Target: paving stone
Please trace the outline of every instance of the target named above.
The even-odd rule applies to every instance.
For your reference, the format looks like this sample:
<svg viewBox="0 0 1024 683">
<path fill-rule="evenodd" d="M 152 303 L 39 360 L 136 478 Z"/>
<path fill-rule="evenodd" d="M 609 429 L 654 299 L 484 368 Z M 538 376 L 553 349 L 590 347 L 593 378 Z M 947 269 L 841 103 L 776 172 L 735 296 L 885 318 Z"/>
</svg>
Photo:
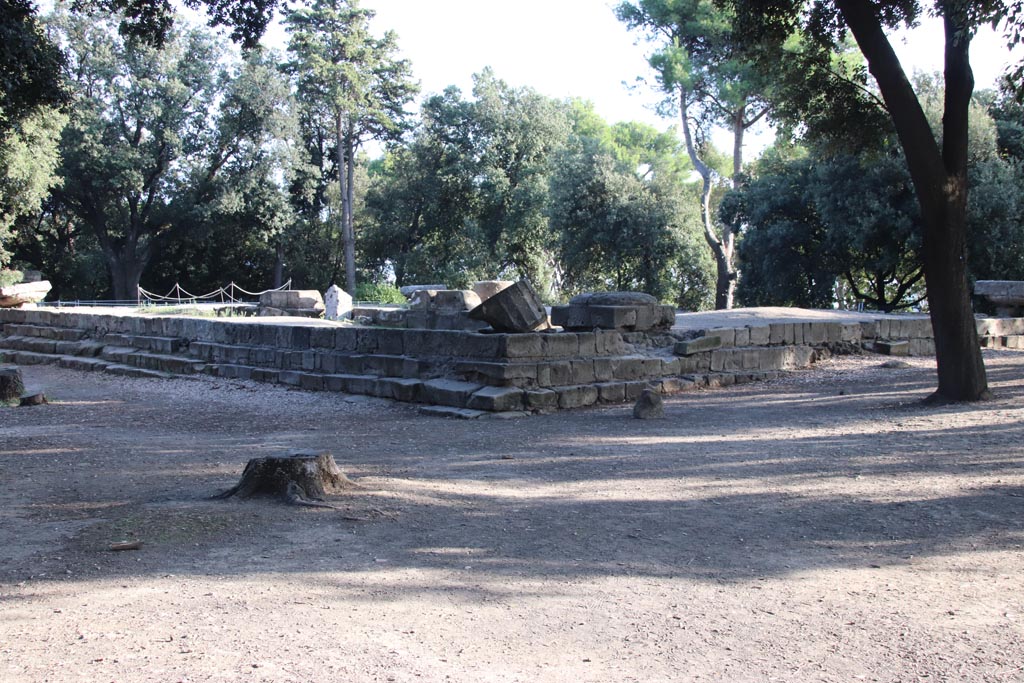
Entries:
<svg viewBox="0 0 1024 683">
<path fill-rule="evenodd" d="M 471 409 L 491 411 L 515 411 L 524 409 L 524 393 L 522 389 L 509 387 L 483 387 L 471 395 L 465 406 Z"/>
</svg>

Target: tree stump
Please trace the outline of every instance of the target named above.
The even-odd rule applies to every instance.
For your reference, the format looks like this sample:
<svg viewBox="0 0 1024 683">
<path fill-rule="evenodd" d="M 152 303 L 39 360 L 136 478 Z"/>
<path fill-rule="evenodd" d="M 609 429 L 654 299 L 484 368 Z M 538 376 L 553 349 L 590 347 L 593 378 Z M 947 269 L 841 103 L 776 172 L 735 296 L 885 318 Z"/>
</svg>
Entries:
<svg viewBox="0 0 1024 683">
<path fill-rule="evenodd" d="M 213 499 L 224 499 L 235 496 L 245 499 L 255 496 L 269 496 L 278 497 L 288 504 L 316 507 L 336 508 L 322 501 L 325 496 L 358 487 L 339 468 L 330 453 L 297 452 L 284 456 L 275 456 L 250 459 L 245 467 L 240 480 L 234 487 L 214 496 Z"/>
<path fill-rule="evenodd" d="M 24 391 L 24 385 L 21 373 L 19 367 L 9 366 L 7 367 L 0 367 L 0 401 L 6 401 L 18 399 Z"/>
</svg>

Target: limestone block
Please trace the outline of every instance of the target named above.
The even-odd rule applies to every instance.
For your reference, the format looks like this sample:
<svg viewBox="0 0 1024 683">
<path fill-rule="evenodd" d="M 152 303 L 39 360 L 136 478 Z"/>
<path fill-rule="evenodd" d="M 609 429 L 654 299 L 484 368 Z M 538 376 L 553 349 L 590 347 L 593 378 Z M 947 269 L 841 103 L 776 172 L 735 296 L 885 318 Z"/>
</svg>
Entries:
<svg viewBox="0 0 1024 683">
<path fill-rule="evenodd" d="M 577 338 L 578 346 L 578 354 L 582 357 L 590 357 L 597 354 L 596 335 L 594 332 L 578 332 L 573 335 Z"/>
<path fill-rule="evenodd" d="M 630 401 L 634 401 L 639 398 L 639 397 L 643 391 L 652 385 L 646 381 L 631 381 L 624 383 L 625 396 L 625 400 Z"/>
<path fill-rule="evenodd" d="M 510 332 L 527 332 L 548 326 L 547 314 L 542 302 L 530 283 L 524 279 L 494 295 L 469 312 L 470 318 L 488 323 L 496 330 Z"/>
<path fill-rule="evenodd" d="M 45 280 L 33 282 L 25 282 L 0 288 L 0 308 L 12 308 L 24 305 L 37 303 L 43 300 L 51 288 L 50 282 Z"/>
<path fill-rule="evenodd" d="M 471 395 L 467 401 L 466 408 L 496 412 L 523 410 L 525 406 L 523 389 L 508 387 L 483 387 Z"/>
<path fill-rule="evenodd" d="M 751 344 L 750 335 L 750 327 L 735 328 L 734 344 L 738 347 L 748 346 Z"/>
<path fill-rule="evenodd" d="M 593 385 L 579 385 L 577 386 L 561 387 L 557 390 L 558 398 L 558 407 L 561 409 L 569 409 L 588 406 L 598 403 L 599 391 L 597 387 Z"/>
<path fill-rule="evenodd" d="M 479 384 L 468 382 L 446 379 L 434 379 L 423 382 L 421 393 L 421 400 L 428 403 L 458 407 L 465 407 L 470 396 L 483 387 Z"/>
<path fill-rule="evenodd" d="M 595 380 L 601 382 L 606 382 L 614 379 L 614 364 L 612 358 L 599 358 L 593 359 L 593 364 Z"/>
<path fill-rule="evenodd" d="M 674 354 L 681 356 L 690 356 L 694 354 L 717 349 L 722 347 L 722 337 L 716 334 L 701 337 L 691 340 L 677 342 L 674 346 Z"/>
<path fill-rule="evenodd" d="M 406 402 L 415 402 L 419 400 L 419 394 L 422 383 L 419 379 L 386 377 L 379 380 L 378 382 L 381 387 L 385 389 L 384 397 L 391 398 L 395 400 Z"/>
<path fill-rule="evenodd" d="M 617 355 L 625 352 L 625 344 L 621 333 L 617 331 L 611 331 L 599 330 L 594 332 L 595 346 L 596 354 L 601 355 Z"/>
<path fill-rule="evenodd" d="M 770 338 L 770 327 L 767 325 L 760 325 L 758 326 L 751 326 L 748 328 L 750 333 L 749 342 L 750 346 L 765 346 L 769 344 Z M 742 345 L 736 342 L 736 346 L 740 346 Z"/>
<path fill-rule="evenodd" d="M 735 328 L 715 328 L 707 332 L 705 336 L 718 336 L 721 342 L 720 346 L 725 347 L 730 347 L 735 345 Z"/>
<path fill-rule="evenodd" d="M 596 378 L 593 360 L 576 360 L 570 361 L 571 369 L 571 383 L 578 384 L 590 384 L 595 382 Z"/>
<path fill-rule="evenodd" d="M 524 392 L 525 406 L 527 410 L 544 411 L 555 410 L 558 406 L 558 393 L 549 389 L 536 389 Z"/>
<path fill-rule="evenodd" d="M 838 342 L 842 341 L 842 334 L 843 332 L 841 323 L 834 323 L 830 322 L 825 324 L 826 330 L 826 342 Z"/>
<path fill-rule="evenodd" d="M 491 297 L 516 283 L 514 281 L 498 280 L 486 280 L 473 283 L 472 288 L 473 292 L 478 296 L 481 302 Z"/>
<path fill-rule="evenodd" d="M 510 334 L 500 336 L 502 341 L 499 347 L 499 356 L 510 358 L 535 358 L 543 356 L 543 346 L 542 335 L 538 334 Z"/>
<path fill-rule="evenodd" d="M 672 377 L 661 380 L 660 384 L 660 389 L 662 394 L 674 394 L 694 390 L 695 384 L 692 380 L 680 377 Z"/>
<path fill-rule="evenodd" d="M 640 357 L 621 357 L 617 359 L 613 359 L 613 375 L 615 379 L 630 381 L 639 379 L 644 376 L 644 358 Z"/>
<path fill-rule="evenodd" d="M 324 307 L 325 305 L 324 317 L 329 320 L 339 320 L 352 318 L 353 302 L 351 295 L 346 292 L 336 285 L 331 285 L 327 290 L 324 296 Z"/>
<path fill-rule="evenodd" d="M 445 290 L 449 288 L 444 284 L 423 284 L 421 285 L 409 285 L 400 287 L 399 290 L 407 299 L 411 299 L 417 291 L 426 290 Z"/>
<path fill-rule="evenodd" d="M 680 373 L 680 361 L 678 358 L 664 359 L 661 359 L 661 368 L 659 374 L 665 376 L 674 375 Z"/>
<path fill-rule="evenodd" d="M 537 382 L 539 386 L 546 387 L 563 386 L 572 384 L 572 365 L 570 361 L 551 361 L 553 362 L 538 363 L 537 368 Z"/>
<path fill-rule="evenodd" d="M 874 348 L 876 352 L 887 355 L 894 356 L 906 356 L 910 354 L 910 342 L 905 340 L 894 341 L 892 340 L 880 340 L 875 342 Z"/>
<path fill-rule="evenodd" d="M 440 290 L 435 293 L 432 302 L 432 309 L 439 315 L 451 315 L 469 311 L 480 305 L 481 301 L 480 297 L 472 290 Z"/>
<path fill-rule="evenodd" d="M 654 389 L 648 388 L 643 391 L 634 406 L 632 415 L 636 419 L 659 419 L 664 417 L 664 407 L 663 400 L 659 392 Z"/>
<path fill-rule="evenodd" d="M 548 333 L 541 336 L 541 355 L 546 358 L 572 358 L 579 355 L 579 341 L 576 333 Z"/>
<path fill-rule="evenodd" d="M 625 383 L 621 382 L 603 382 L 595 385 L 599 393 L 599 401 L 603 403 L 620 403 L 625 401 Z"/>
</svg>

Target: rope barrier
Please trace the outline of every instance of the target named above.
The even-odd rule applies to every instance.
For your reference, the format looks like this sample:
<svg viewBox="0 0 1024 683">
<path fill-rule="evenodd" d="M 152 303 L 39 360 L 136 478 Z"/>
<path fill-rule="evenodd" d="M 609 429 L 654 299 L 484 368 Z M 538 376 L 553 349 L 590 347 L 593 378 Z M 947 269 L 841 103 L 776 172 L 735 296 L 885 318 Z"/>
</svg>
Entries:
<svg viewBox="0 0 1024 683">
<path fill-rule="evenodd" d="M 258 297 L 265 293 L 290 289 L 293 281 L 290 279 L 280 287 L 269 289 L 258 292 L 250 292 L 232 282 L 226 286 L 205 294 L 199 295 L 192 294 L 176 283 L 166 295 L 159 295 L 144 289 L 140 286 L 138 290 L 138 302 L 149 304 L 174 304 L 197 303 L 214 299 L 219 297 L 219 302 L 246 303 L 237 293 L 251 297 Z"/>
</svg>

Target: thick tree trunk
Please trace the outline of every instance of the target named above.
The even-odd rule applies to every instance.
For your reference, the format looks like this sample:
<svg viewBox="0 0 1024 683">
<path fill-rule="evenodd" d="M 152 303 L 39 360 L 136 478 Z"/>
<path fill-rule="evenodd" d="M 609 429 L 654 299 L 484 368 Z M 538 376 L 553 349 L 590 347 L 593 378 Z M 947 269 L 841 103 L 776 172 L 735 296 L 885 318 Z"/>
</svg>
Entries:
<svg viewBox="0 0 1024 683">
<path fill-rule="evenodd" d="M 248 461 L 238 484 L 212 498 L 221 499 L 235 496 L 246 498 L 263 495 L 277 497 L 290 504 L 324 507 L 334 507 L 323 502 L 325 496 L 358 487 L 338 467 L 330 453 L 297 452 L 286 456 L 255 458 Z"/>
<path fill-rule="evenodd" d="M 146 265 L 137 258 L 123 254 L 108 255 L 108 260 L 114 299 L 118 301 L 137 301 L 139 297 L 139 285 L 142 273 Z"/>
<path fill-rule="evenodd" d="M 882 28 L 881 23 L 872 5 L 861 0 L 836 0 L 837 5 L 863 52 L 892 118 L 905 154 L 922 214 L 923 230 L 923 262 L 930 313 L 935 337 L 938 381 L 935 398 L 950 401 L 973 401 L 989 397 L 987 379 L 976 331 L 966 271 L 967 141 L 967 113 L 974 82 L 968 55 L 969 36 L 963 16 L 950 16 L 953 11 L 947 7 L 944 16 L 946 40 L 945 61 L 946 100 L 943 121 L 943 148 L 941 153 L 910 83 Z"/>
</svg>

